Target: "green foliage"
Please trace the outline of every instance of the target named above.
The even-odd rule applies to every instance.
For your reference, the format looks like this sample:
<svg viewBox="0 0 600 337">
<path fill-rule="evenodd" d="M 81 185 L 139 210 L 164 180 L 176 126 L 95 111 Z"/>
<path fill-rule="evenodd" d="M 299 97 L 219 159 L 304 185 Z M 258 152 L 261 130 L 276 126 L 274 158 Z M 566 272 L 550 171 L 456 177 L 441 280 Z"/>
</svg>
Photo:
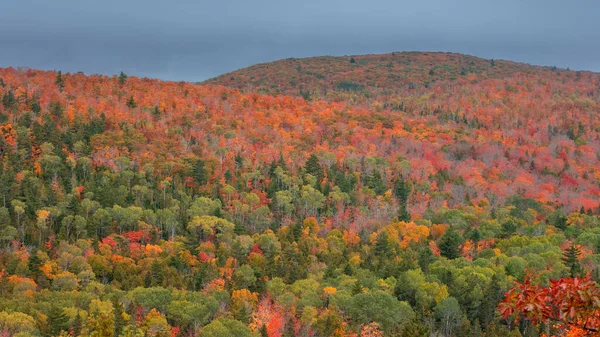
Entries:
<svg viewBox="0 0 600 337">
<path fill-rule="evenodd" d="M 580 249 L 576 247 L 574 243 L 571 244 L 565 251 L 562 257 L 562 260 L 567 268 L 569 268 L 569 273 L 570 277 L 581 277 L 583 273 L 583 269 L 579 263 L 579 259 L 582 253 Z"/>
<path fill-rule="evenodd" d="M 63 309 L 55 305 L 53 305 L 47 315 L 47 330 L 46 335 L 51 336 L 56 336 L 60 334 L 60 332 L 67 329 L 69 320 Z"/>
<path fill-rule="evenodd" d="M 251 337 L 251 332 L 249 328 L 241 322 L 236 320 L 224 318 L 220 318 L 213 321 L 209 324 L 202 328 L 198 336 L 201 337 Z"/>
<path fill-rule="evenodd" d="M 123 71 L 121 71 L 118 77 L 119 84 L 121 85 L 121 86 L 125 84 L 125 82 L 128 77 Z"/>
<path fill-rule="evenodd" d="M 375 292 L 371 293 L 363 293 L 353 296 L 350 300 L 347 308 L 344 308 L 352 318 L 352 321 L 357 324 L 367 324 L 374 321 L 380 324 L 384 331 L 391 331 L 396 328 L 404 326 L 414 318 L 415 314 L 408 303 L 399 301 L 390 294 L 382 292 Z"/>
<path fill-rule="evenodd" d="M 460 246 L 464 241 L 463 237 L 456 231 L 450 228 L 440 238 L 438 245 L 440 250 L 440 254 L 445 257 L 449 259 L 454 259 L 460 257 Z"/>
<path fill-rule="evenodd" d="M 341 81 L 343 82 L 339 82 L 336 86 L 337 89 L 345 91 L 358 91 L 362 89 L 364 87 L 363 86 L 357 83 L 350 81 Z"/>
</svg>

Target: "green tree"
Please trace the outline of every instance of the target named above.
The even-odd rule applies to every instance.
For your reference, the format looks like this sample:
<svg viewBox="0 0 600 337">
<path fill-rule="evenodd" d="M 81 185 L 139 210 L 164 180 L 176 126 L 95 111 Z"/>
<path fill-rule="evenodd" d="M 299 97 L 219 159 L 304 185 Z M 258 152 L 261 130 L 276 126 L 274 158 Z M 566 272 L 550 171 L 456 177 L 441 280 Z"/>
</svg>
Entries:
<svg viewBox="0 0 600 337">
<path fill-rule="evenodd" d="M 52 305 L 48 313 L 47 318 L 47 330 L 48 328 L 47 335 L 50 336 L 59 336 L 60 332 L 68 328 L 69 319 L 67 315 L 65 314 L 64 310 L 56 305 Z"/>
<path fill-rule="evenodd" d="M 503 290 L 500 284 L 500 277 L 498 274 L 494 274 L 491 279 L 489 284 L 485 290 L 483 300 L 480 307 L 479 314 L 479 319 L 481 326 L 487 330 L 487 328 L 492 321 L 494 321 L 497 306 L 503 298 Z"/>
<path fill-rule="evenodd" d="M 400 337 L 430 337 L 430 330 L 428 326 L 424 324 L 420 319 L 416 318 L 409 322 L 402 330 Z"/>
<path fill-rule="evenodd" d="M 132 109 L 136 108 L 137 106 L 137 102 L 136 104 L 134 97 L 132 96 L 134 95 L 130 96 L 126 103 L 126 106 Z"/>
<path fill-rule="evenodd" d="M 119 84 L 122 86 L 125 82 L 128 77 L 128 75 L 127 75 L 122 71 L 121 71 L 118 77 Z"/>
<path fill-rule="evenodd" d="M 394 180 L 393 188 L 393 192 L 394 196 L 398 199 L 399 203 L 398 215 L 398 219 L 402 221 L 410 221 L 411 219 L 410 212 L 409 214 L 407 205 L 408 201 L 408 198 L 410 194 L 410 189 L 407 183 L 404 179 L 402 175 Z"/>
<path fill-rule="evenodd" d="M 323 170 L 315 153 L 312 153 L 309 157 L 305 164 L 304 171 L 305 174 L 309 174 L 317 178 L 317 180 L 318 184 L 321 180 L 323 175 Z"/>
<path fill-rule="evenodd" d="M 210 322 L 214 315 L 218 311 L 219 305 L 216 299 L 212 298 L 200 293 L 195 293 L 184 300 L 172 301 L 167 307 L 167 314 L 168 318 L 180 323 L 183 328 L 192 327 L 195 331 L 209 322 Z"/>
<path fill-rule="evenodd" d="M 450 227 L 440 238 L 438 244 L 440 250 L 440 254 L 445 257 L 449 259 L 454 259 L 460 257 L 460 245 L 464 244 L 464 240 L 458 232 L 451 228 Z"/>
<path fill-rule="evenodd" d="M 196 182 L 200 185 L 202 186 L 206 184 L 208 180 L 207 174 L 204 161 L 202 159 L 198 159 L 195 163 L 194 165 L 193 172 L 193 177 Z"/>
<path fill-rule="evenodd" d="M 463 313 L 457 300 L 453 297 L 448 297 L 440 302 L 435 308 L 436 318 L 440 321 L 441 325 L 441 330 L 443 334 L 447 336 L 452 335 L 453 331 L 457 328 L 462 324 Z"/>
<path fill-rule="evenodd" d="M 579 258 L 582 253 L 580 249 L 576 247 L 574 243 L 570 243 L 572 244 L 564 251 L 562 259 L 563 263 L 569 268 L 569 273 L 570 277 L 579 277 L 583 275 L 583 270 L 579 262 Z"/>
<path fill-rule="evenodd" d="M 116 337 L 120 336 L 126 324 L 125 320 L 123 316 L 124 312 L 124 308 L 118 297 L 119 296 L 113 296 L 112 301 L 114 316 L 114 336 Z"/>
<path fill-rule="evenodd" d="M 72 328 L 73 330 L 73 336 L 77 337 L 80 336 L 82 330 L 83 324 L 79 309 L 77 312 L 75 319 L 74 319 Z"/>
<path fill-rule="evenodd" d="M 378 322 L 384 331 L 389 332 L 398 327 L 402 327 L 415 318 L 415 314 L 408 303 L 399 301 L 391 295 L 380 291 L 369 293 L 363 293 L 356 295 L 351 298 L 348 306 L 345 311 L 352 317 L 352 321 L 357 324 L 367 324 L 371 322 Z"/>
<path fill-rule="evenodd" d="M 250 329 L 243 323 L 237 320 L 225 318 L 220 318 L 213 321 L 209 324 L 202 328 L 197 337 L 248 337 L 252 336 Z"/>
</svg>

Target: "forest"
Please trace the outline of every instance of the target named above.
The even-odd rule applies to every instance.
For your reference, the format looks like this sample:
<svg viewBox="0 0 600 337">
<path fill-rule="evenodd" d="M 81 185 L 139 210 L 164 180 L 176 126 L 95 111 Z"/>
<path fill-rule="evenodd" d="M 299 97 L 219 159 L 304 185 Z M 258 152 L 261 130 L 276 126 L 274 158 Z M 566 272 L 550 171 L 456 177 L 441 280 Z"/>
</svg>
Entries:
<svg viewBox="0 0 600 337">
<path fill-rule="evenodd" d="M 201 83 L 169 82 L 120 74 L 112 76 L 0 67 L 0 336 L 188 337 L 393 336 L 403 337 L 500 336 L 598 336 L 600 327 L 600 86 L 600 74 L 447 53 L 396 53 L 380 55 L 288 59 L 242 69 Z"/>
</svg>

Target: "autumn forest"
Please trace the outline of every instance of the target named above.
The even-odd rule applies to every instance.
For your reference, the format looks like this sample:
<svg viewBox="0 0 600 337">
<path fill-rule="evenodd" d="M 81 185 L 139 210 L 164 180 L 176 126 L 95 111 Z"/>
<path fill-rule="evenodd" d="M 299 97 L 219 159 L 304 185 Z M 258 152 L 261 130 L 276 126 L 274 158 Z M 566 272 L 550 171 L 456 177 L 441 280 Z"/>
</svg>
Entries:
<svg viewBox="0 0 600 337">
<path fill-rule="evenodd" d="M 600 108 L 600 74 L 447 53 L 396 52 L 392 54 L 288 59 L 252 66 L 199 83 L 163 81 L 120 74 L 110 76 L 0 67 L 0 336 L 189 337 L 309 337 L 596 336 L 600 335 Z"/>
</svg>

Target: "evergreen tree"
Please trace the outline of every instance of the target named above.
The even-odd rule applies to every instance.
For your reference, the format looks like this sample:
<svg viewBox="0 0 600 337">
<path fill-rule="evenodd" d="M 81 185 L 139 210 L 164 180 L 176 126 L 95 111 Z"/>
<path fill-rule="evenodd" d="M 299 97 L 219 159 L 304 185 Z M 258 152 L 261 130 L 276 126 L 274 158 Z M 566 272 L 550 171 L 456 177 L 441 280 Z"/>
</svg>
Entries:
<svg viewBox="0 0 600 337">
<path fill-rule="evenodd" d="M 41 110 L 41 106 L 37 98 L 34 98 L 31 103 L 31 111 L 36 114 L 40 114 L 39 113 Z"/>
<path fill-rule="evenodd" d="M 41 271 L 40 268 L 42 265 L 41 261 L 38 255 L 38 252 L 35 248 L 31 253 L 29 257 L 28 264 L 28 268 L 30 272 L 34 279 L 36 279 L 38 275 L 40 275 Z"/>
<path fill-rule="evenodd" d="M 126 103 L 126 106 L 132 109 L 136 108 L 137 107 L 137 103 L 136 103 L 134 98 L 132 94 L 132 97 L 131 95 Z"/>
<path fill-rule="evenodd" d="M 399 201 L 398 219 L 402 221 L 410 221 L 411 219 L 410 213 L 408 211 L 407 206 L 408 198 L 410 193 L 410 189 L 408 185 L 404 179 L 402 175 L 395 179 L 394 183 L 393 194 Z"/>
<path fill-rule="evenodd" d="M 424 273 L 427 273 L 429 269 L 429 265 L 435 261 L 436 257 L 428 246 L 427 246 L 420 249 L 418 257 L 418 262 L 421 269 Z"/>
<path fill-rule="evenodd" d="M 161 264 L 155 259 L 152 264 L 151 267 L 151 282 L 152 286 L 161 286 L 163 283 L 164 279 Z"/>
<path fill-rule="evenodd" d="M 208 179 L 207 180 L 207 175 L 204 162 L 202 159 L 198 159 L 195 164 L 194 166 L 193 173 L 193 177 L 196 182 L 201 186 L 206 184 Z"/>
<path fill-rule="evenodd" d="M 322 173 L 322 168 L 318 160 L 317 156 L 313 153 L 314 154 L 311 154 L 306 163 L 305 166 L 304 170 L 306 174 L 310 174 L 316 177 L 318 181 L 320 181 L 322 177 L 323 171 Z"/>
<path fill-rule="evenodd" d="M 82 329 L 82 318 L 78 309 L 75 319 L 74 319 L 72 328 L 73 330 L 73 335 L 74 337 L 78 337 L 81 333 Z"/>
<path fill-rule="evenodd" d="M 497 306 L 503 298 L 503 290 L 500 285 L 500 277 L 497 273 L 492 276 L 490 283 L 484 291 L 484 295 L 479 311 L 478 319 L 482 327 L 487 331 L 489 326 L 494 320 Z"/>
<path fill-rule="evenodd" d="M 441 237 L 438 243 L 441 255 L 449 259 L 454 259 L 460 257 L 460 250 L 459 246 L 464 242 L 464 240 L 459 233 L 454 230 L 450 228 Z"/>
<path fill-rule="evenodd" d="M 570 247 L 566 249 L 564 253 L 562 259 L 563 263 L 569 268 L 570 277 L 578 277 L 582 276 L 583 271 L 581 266 L 579 262 L 579 257 L 582 255 L 581 250 L 572 243 Z"/>
<path fill-rule="evenodd" d="M 114 336 L 116 337 L 120 336 L 123 329 L 126 324 L 124 317 L 123 318 L 124 309 L 123 305 L 119 300 L 117 296 L 113 296 L 112 300 L 114 316 Z"/>
<path fill-rule="evenodd" d="M 5 109 L 12 109 L 16 103 L 16 99 L 12 90 L 10 90 L 2 96 L 2 104 Z"/>
<path fill-rule="evenodd" d="M 59 89 L 60 92 L 62 92 L 64 88 L 64 81 L 62 77 L 62 72 L 58 70 L 55 82 L 55 84 Z"/>
<path fill-rule="evenodd" d="M 387 189 L 379 171 L 376 170 L 368 177 L 367 186 L 374 191 L 377 195 L 381 195 L 387 191 Z"/>
<path fill-rule="evenodd" d="M 263 337 L 269 337 L 269 336 L 266 325 L 264 324 L 263 324 L 260 329 L 260 336 Z"/>
<path fill-rule="evenodd" d="M 49 312 L 47 316 L 47 336 L 59 336 L 60 332 L 68 328 L 68 324 L 69 318 L 64 312 L 64 310 L 56 305 L 52 305 Z"/>
<path fill-rule="evenodd" d="M 123 85 L 128 77 L 125 73 L 121 71 L 119 77 L 118 75 L 118 80 L 120 85 Z"/>
<path fill-rule="evenodd" d="M 413 319 L 405 326 L 400 335 L 402 337 L 426 337 L 430 336 L 430 331 L 429 327 L 422 322 L 422 321 L 417 318 Z"/>
<path fill-rule="evenodd" d="M 152 111 L 152 115 L 155 117 L 159 117 L 161 114 L 161 112 L 158 106 L 159 105 L 155 105 L 155 106 Z"/>
</svg>

